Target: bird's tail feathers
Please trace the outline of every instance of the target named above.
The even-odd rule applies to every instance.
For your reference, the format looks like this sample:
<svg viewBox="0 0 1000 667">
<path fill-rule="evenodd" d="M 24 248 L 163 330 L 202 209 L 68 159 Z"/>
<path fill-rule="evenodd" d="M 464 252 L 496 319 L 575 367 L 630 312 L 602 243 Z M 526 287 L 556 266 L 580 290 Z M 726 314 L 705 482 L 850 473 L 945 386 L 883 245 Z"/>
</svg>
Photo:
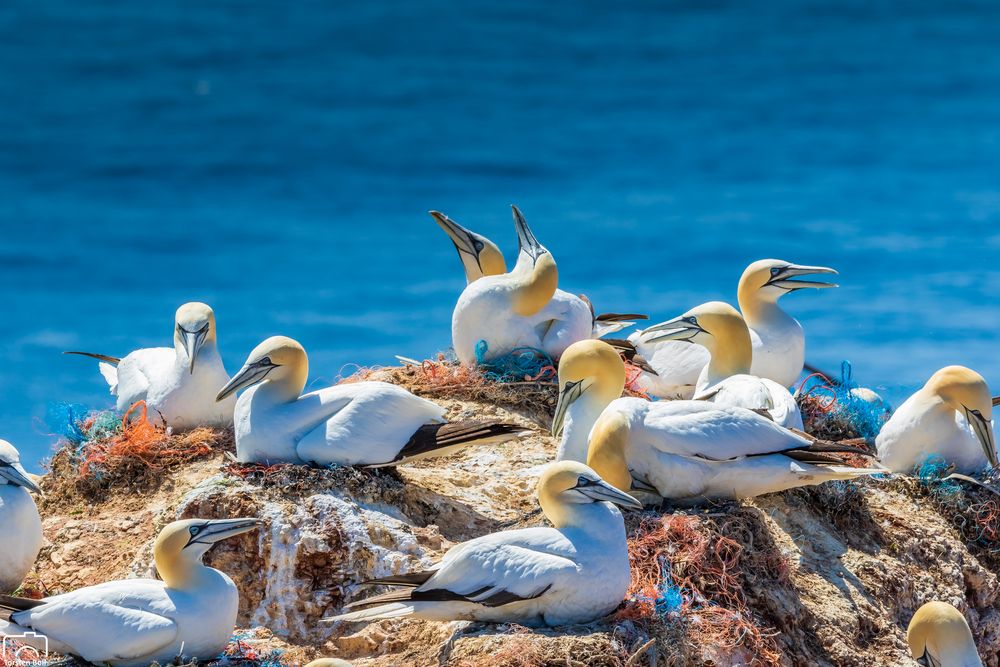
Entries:
<svg viewBox="0 0 1000 667">
<path fill-rule="evenodd" d="M 364 622 L 405 617 L 414 614 L 414 607 L 412 604 L 398 603 L 392 603 L 350 612 L 322 619 L 325 622 Z"/>
</svg>

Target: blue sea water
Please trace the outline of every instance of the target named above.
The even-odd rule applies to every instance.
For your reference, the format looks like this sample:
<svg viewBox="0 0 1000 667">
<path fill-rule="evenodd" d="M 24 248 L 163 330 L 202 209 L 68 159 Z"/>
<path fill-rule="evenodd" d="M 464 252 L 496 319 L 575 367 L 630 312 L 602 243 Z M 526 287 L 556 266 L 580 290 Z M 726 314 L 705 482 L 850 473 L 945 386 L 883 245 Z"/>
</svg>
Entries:
<svg viewBox="0 0 1000 667">
<path fill-rule="evenodd" d="M 73 348 L 121 355 L 137 347 L 170 344 L 173 310 L 185 300 L 205 300 L 217 311 L 221 349 L 231 372 L 265 336 L 282 333 L 299 339 L 311 354 L 313 384 L 332 381 L 346 364 L 390 364 L 394 354 L 423 358 L 449 346 L 450 311 L 464 283 L 453 248 L 425 211 L 437 208 L 515 252 L 508 204 L 517 203 L 559 262 L 562 288 L 589 294 L 599 309 L 644 312 L 668 318 L 704 300 L 735 298 L 735 283 L 746 263 L 764 256 L 837 267 L 841 289 L 789 295 L 782 303 L 807 326 L 810 360 L 829 369 L 850 358 L 857 380 L 880 388 L 896 402 L 942 364 L 961 363 L 978 369 L 999 388 L 1000 211 L 1000 4 L 989 2 L 776 1 L 466 2 L 379 0 L 365 3 L 220 1 L 139 3 L 8 0 L 0 6 L 0 295 L 0 436 L 17 444 L 34 468 L 53 443 L 40 419 L 53 401 L 111 405 L 95 363 L 59 354 Z"/>
</svg>

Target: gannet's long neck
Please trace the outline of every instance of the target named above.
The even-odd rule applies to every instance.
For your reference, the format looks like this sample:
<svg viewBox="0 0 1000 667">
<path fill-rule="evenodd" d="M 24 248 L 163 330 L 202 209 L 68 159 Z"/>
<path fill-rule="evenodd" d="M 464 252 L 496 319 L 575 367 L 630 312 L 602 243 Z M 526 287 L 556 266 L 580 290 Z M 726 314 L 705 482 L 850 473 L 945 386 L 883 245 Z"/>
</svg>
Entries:
<svg viewBox="0 0 1000 667">
<path fill-rule="evenodd" d="M 713 331 L 711 341 L 706 345 L 710 353 L 710 362 L 707 368 L 706 375 L 709 386 L 735 375 L 750 373 L 752 358 L 752 345 L 748 329 L 745 325 L 738 327 L 735 323 L 730 326 L 722 326 Z"/>
<path fill-rule="evenodd" d="M 625 452 L 629 435 L 629 423 L 625 416 L 614 411 L 609 411 L 600 417 L 591 432 L 591 440 L 586 463 L 593 469 L 607 482 L 627 493 L 631 491 L 633 481 Z"/>
<path fill-rule="evenodd" d="M 256 396 L 261 396 L 274 403 L 289 403 L 298 399 L 303 393 L 308 377 L 308 361 L 305 359 L 289 364 L 284 369 L 286 373 L 277 377 L 270 377 L 263 382 L 257 390 Z"/>
<path fill-rule="evenodd" d="M 759 291 L 741 283 L 738 290 L 738 303 L 743 316 L 748 326 L 753 330 L 779 327 L 794 326 L 798 322 L 780 308 L 776 300 L 763 298 Z"/>
<path fill-rule="evenodd" d="M 508 274 L 512 309 L 516 314 L 526 317 L 536 314 L 552 299 L 558 284 L 558 270 L 551 253 L 546 252 L 533 260 L 530 255 L 522 252 L 513 271 Z"/>
<path fill-rule="evenodd" d="M 602 502 L 592 503 L 574 503 L 566 502 L 543 491 L 539 496 L 539 502 L 544 515 L 555 528 L 563 532 L 571 531 L 584 533 L 594 541 L 603 542 L 617 538 L 617 533 L 624 531 L 620 511 L 609 503 Z"/>
<path fill-rule="evenodd" d="M 584 394 L 567 408 L 563 424 L 563 432 L 557 454 L 556 460 L 570 460 L 586 463 L 588 454 L 590 432 L 606 407 L 610 403 L 602 397 L 595 387 Z"/>
<path fill-rule="evenodd" d="M 196 591 L 207 581 L 216 577 L 216 571 L 201 562 L 201 556 L 194 558 L 182 556 L 167 557 L 157 554 L 155 560 L 157 570 L 166 585 L 170 588 L 183 591 Z"/>
</svg>

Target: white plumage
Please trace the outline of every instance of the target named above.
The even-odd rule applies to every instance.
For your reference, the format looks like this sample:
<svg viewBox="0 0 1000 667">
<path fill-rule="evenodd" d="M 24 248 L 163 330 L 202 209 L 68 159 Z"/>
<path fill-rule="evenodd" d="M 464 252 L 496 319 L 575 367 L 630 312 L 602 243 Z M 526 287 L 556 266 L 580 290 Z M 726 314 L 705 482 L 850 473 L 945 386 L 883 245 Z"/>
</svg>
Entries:
<svg viewBox="0 0 1000 667">
<path fill-rule="evenodd" d="M 0 537 L 0 593 L 15 591 L 33 567 L 40 549 L 43 544 L 42 525 L 37 507 L 28 490 L 39 491 L 37 487 L 20 464 L 19 453 L 9 442 L 0 439 Z"/>
</svg>

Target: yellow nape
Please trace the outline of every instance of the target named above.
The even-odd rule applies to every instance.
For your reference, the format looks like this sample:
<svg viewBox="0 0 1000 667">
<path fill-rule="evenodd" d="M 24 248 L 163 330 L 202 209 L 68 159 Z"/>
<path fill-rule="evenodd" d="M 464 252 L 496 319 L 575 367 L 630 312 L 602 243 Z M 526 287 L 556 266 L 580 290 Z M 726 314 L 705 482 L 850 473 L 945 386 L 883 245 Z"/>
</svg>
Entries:
<svg viewBox="0 0 1000 667">
<path fill-rule="evenodd" d="M 204 303 L 200 302 L 190 302 L 184 304 L 178 308 L 175 314 L 175 324 L 190 332 L 197 332 L 207 324 L 208 330 L 205 336 L 206 340 L 215 340 L 216 334 L 215 330 L 216 326 L 214 312 L 211 307 Z"/>
<path fill-rule="evenodd" d="M 567 382 L 577 382 L 590 378 L 594 379 L 594 386 L 587 392 L 596 392 L 609 402 L 621 396 L 625 386 L 625 366 L 619 354 L 608 344 L 596 338 L 576 342 L 566 349 L 559 362 L 558 374 L 561 391 Z"/>
<path fill-rule="evenodd" d="M 518 315 L 525 317 L 531 316 L 542 310 L 553 297 L 558 285 L 558 270 L 554 259 L 550 252 L 544 252 L 535 262 L 529 273 L 523 276 L 516 273 L 508 274 L 515 280 L 512 292 L 512 310 Z"/>
<path fill-rule="evenodd" d="M 907 640 L 913 658 L 921 658 L 929 651 L 940 659 L 944 653 L 952 657 L 963 655 L 979 658 L 971 631 L 963 615 L 952 605 L 939 601 L 932 601 L 919 608 L 911 620 L 907 632 Z"/>
<path fill-rule="evenodd" d="M 699 327 L 711 335 L 697 340 L 711 352 L 710 375 L 716 378 L 749 373 L 752 361 L 752 344 L 748 327 L 741 313 L 727 302 L 713 301 L 700 305 L 684 315 L 696 318 Z"/>
<path fill-rule="evenodd" d="M 483 276 L 504 275 L 507 271 L 506 262 L 500 249 L 490 240 L 482 236 L 483 247 L 478 256 L 479 263 Z M 469 278 L 470 282 L 474 279 Z"/>
<path fill-rule="evenodd" d="M 771 269 L 786 266 L 790 263 L 776 259 L 763 259 L 751 263 L 744 271 L 738 283 L 737 299 L 740 309 L 746 317 L 753 317 L 765 303 L 774 303 L 780 295 L 780 292 L 769 293 L 761 291 L 771 279 Z"/>
<path fill-rule="evenodd" d="M 606 481 L 622 491 L 630 494 L 632 486 L 632 477 L 627 462 L 625 451 L 629 436 L 629 424 L 623 414 L 606 412 L 597 420 L 591 432 L 587 464 Z"/>
<path fill-rule="evenodd" d="M 169 524 L 161 530 L 154 544 L 153 554 L 157 572 L 169 588 L 182 588 L 191 583 L 194 569 L 201 565 L 198 559 L 185 558 L 185 549 L 191 538 L 190 528 L 205 521 L 202 520 L 183 520 Z"/>
<path fill-rule="evenodd" d="M 943 368 L 936 372 L 925 385 L 924 390 L 940 398 L 945 404 L 957 410 L 964 415 L 966 409 L 979 411 L 987 421 L 992 420 L 992 396 L 985 379 L 978 373 L 966 367 L 956 365 Z"/>
<path fill-rule="evenodd" d="M 574 461 L 565 460 L 549 464 L 540 476 L 537 488 L 538 501 L 543 512 L 547 519 L 557 528 L 567 525 L 568 518 L 567 503 L 560 496 L 565 492 L 576 487 L 581 476 L 591 478 L 595 477 L 595 472 L 584 464 Z"/>
</svg>

